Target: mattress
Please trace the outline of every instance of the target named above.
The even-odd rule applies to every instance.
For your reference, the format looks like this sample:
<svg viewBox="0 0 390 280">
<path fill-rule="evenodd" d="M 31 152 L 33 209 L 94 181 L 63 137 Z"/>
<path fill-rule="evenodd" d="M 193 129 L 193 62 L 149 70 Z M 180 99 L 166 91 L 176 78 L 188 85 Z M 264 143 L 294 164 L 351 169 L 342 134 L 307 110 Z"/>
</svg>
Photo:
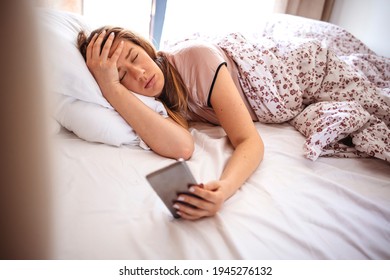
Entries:
<svg viewBox="0 0 390 280">
<path fill-rule="evenodd" d="M 56 134 L 53 140 L 53 215 L 54 226 L 53 259 L 130 259 L 157 260 L 172 259 L 195 260 L 218 259 L 222 260 L 241 259 L 251 260 L 258 259 L 390 259 L 390 164 L 375 158 L 339 158 L 321 157 L 315 161 L 304 158 L 302 147 L 306 138 L 289 124 L 255 124 L 261 134 L 265 145 L 264 160 L 258 169 L 232 197 L 225 202 L 222 208 L 215 216 L 193 221 L 174 219 L 163 203 L 145 179 L 144 175 L 175 162 L 137 146 L 125 145 L 118 147 L 84 141 L 65 129 Z M 195 141 L 195 152 L 187 163 L 195 178 L 200 182 L 217 178 L 233 150 L 221 127 L 200 123 L 193 123 L 190 129 Z"/>
</svg>

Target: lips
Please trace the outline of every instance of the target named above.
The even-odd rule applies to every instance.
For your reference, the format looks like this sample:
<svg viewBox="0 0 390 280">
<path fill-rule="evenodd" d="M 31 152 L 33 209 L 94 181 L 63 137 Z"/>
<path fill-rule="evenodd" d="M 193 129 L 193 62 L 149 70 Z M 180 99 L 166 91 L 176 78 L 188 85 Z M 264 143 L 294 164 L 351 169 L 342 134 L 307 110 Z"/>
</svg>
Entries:
<svg viewBox="0 0 390 280">
<path fill-rule="evenodd" d="M 150 88 L 154 85 L 155 81 L 155 75 L 153 75 L 148 81 L 145 86 L 144 88 L 146 89 Z"/>
</svg>

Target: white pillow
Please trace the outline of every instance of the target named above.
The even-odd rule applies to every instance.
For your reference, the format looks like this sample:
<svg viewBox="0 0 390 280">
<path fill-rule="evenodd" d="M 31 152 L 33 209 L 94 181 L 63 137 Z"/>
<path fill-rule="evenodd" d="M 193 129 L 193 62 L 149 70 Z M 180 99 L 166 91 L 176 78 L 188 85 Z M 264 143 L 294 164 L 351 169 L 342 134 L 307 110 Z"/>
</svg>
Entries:
<svg viewBox="0 0 390 280">
<path fill-rule="evenodd" d="M 41 25 L 41 41 L 44 45 L 46 64 L 50 77 L 49 92 L 54 94 L 54 118 L 63 126 L 74 133 L 79 137 L 88 141 L 104 143 L 117 146 L 125 144 L 138 144 L 142 143 L 137 135 L 121 116 L 117 113 L 103 96 L 97 83 L 88 69 L 84 60 L 76 45 L 77 37 L 80 30 L 91 31 L 90 27 L 82 16 L 68 12 L 48 9 L 38 9 L 38 18 Z M 167 118 L 167 113 L 162 103 L 150 97 L 141 96 L 136 94 L 145 104 Z"/>
</svg>

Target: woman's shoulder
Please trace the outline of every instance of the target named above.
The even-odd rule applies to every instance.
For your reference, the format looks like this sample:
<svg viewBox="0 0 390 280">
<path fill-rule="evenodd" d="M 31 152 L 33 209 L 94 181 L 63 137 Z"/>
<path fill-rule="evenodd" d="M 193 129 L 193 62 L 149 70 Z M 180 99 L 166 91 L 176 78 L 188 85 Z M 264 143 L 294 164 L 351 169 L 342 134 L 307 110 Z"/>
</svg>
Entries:
<svg viewBox="0 0 390 280">
<path fill-rule="evenodd" d="M 222 51 L 217 45 L 211 42 L 205 41 L 198 39 L 193 40 L 187 40 L 179 42 L 176 44 L 168 51 L 172 56 L 177 57 L 197 59 L 201 59 L 203 60 L 214 56 L 221 57 Z"/>
</svg>

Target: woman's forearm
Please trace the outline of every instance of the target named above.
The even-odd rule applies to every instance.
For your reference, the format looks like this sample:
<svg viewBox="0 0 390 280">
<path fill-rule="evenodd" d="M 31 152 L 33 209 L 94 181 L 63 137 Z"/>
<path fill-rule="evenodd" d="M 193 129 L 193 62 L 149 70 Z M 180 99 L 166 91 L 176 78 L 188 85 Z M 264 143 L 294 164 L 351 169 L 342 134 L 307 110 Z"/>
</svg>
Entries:
<svg viewBox="0 0 390 280">
<path fill-rule="evenodd" d="M 251 175 L 256 169 L 259 165 L 263 158 L 264 152 L 264 148 L 263 143 L 260 137 L 256 137 L 252 139 L 247 139 L 238 145 L 236 147 L 232 155 L 228 161 L 221 175 L 220 180 L 222 184 L 222 190 L 225 195 L 225 200 L 234 194 L 244 183 Z"/>
<path fill-rule="evenodd" d="M 106 89 L 104 96 L 115 109 L 136 132 L 147 145 L 154 151 L 163 156 L 178 159 L 178 158 L 189 159 L 194 151 L 194 144 L 192 136 L 187 129 L 182 127 L 169 118 L 165 118 L 154 111 L 146 105 L 124 87 L 120 85 L 119 86 L 108 91 Z"/>
<path fill-rule="evenodd" d="M 211 98 L 211 103 L 221 124 L 234 148 L 235 149 L 231 157 L 228 161 L 220 178 L 221 189 L 223 192 L 225 200 L 236 192 L 249 177 L 259 165 L 263 157 L 264 151 L 264 146 L 261 138 L 253 123 L 250 115 L 237 89 L 231 76 L 226 67 L 221 67 L 215 83 Z"/>
</svg>

